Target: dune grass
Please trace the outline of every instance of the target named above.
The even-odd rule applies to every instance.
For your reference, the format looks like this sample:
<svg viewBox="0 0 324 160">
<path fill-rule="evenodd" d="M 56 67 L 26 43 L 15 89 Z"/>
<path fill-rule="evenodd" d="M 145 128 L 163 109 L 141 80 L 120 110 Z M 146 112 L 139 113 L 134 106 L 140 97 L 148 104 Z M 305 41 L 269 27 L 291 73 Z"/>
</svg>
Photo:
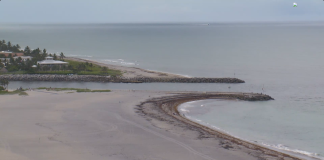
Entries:
<svg viewBox="0 0 324 160">
<path fill-rule="evenodd" d="M 122 72 L 118 70 L 109 69 L 108 67 L 108 70 L 106 72 L 102 72 L 102 67 L 98 65 L 94 64 L 93 63 L 92 68 L 90 65 L 86 65 L 86 67 L 85 71 L 78 71 L 77 74 L 80 75 L 104 75 L 117 76 L 122 75 Z M 64 60 L 64 61 L 69 63 L 69 65 L 71 65 L 75 68 L 81 64 L 85 64 L 85 62 L 81 62 L 69 60 Z"/>
</svg>

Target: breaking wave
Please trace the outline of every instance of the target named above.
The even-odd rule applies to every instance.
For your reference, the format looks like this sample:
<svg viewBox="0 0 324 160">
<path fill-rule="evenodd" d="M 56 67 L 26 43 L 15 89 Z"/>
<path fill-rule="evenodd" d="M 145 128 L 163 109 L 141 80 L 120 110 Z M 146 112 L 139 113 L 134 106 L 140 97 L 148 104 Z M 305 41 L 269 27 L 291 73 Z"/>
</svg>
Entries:
<svg viewBox="0 0 324 160">
<path fill-rule="evenodd" d="M 140 65 L 138 63 L 134 62 L 130 62 L 126 61 L 123 59 L 103 59 L 105 60 L 101 60 L 101 61 L 109 63 L 117 64 L 124 65 Z"/>
<path fill-rule="evenodd" d="M 86 55 L 77 55 L 71 54 L 73 55 L 67 55 L 65 56 L 72 57 L 83 57 L 92 58 L 94 56 Z"/>
</svg>

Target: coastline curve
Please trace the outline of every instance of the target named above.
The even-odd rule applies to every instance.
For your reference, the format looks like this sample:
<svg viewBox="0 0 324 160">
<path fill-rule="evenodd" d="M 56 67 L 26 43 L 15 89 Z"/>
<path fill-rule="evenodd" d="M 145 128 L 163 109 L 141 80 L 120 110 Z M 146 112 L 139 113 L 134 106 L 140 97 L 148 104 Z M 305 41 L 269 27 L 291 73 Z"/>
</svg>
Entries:
<svg viewBox="0 0 324 160">
<path fill-rule="evenodd" d="M 231 148 L 232 144 L 238 145 L 240 149 L 245 147 L 244 151 L 248 151 L 247 153 L 259 159 L 301 160 L 301 158 L 269 148 L 244 140 L 240 139 L 228 134 L 223 132 L 203 125 L 193 121 L 180 114 L 178 108 L 181 104 L 192 101 L 211 99 L 243 100 L 244 101 L 263 101 L 274 100 L 273 98 L 267 95 L 255 93 L 226 93 L 216 92 L 194 93 L 186 93 L 181 92 L 177 93 L 169 93 L 174 95 L 155 98 L 152 98 L 146 101 L 139 104 L 136 112 L 142 116 L 146 118 L 152 118 L 160 121 L 164 121 L 168 123 L 174 124 L 174 122 L 181 123 L 181 125 L 177 124 L 177 126 L 196 131 L 199 133 L 198 139 L 211 138 L 215 138 L 219 140 L 222 147 L 226 149 Z"/>
</svg>

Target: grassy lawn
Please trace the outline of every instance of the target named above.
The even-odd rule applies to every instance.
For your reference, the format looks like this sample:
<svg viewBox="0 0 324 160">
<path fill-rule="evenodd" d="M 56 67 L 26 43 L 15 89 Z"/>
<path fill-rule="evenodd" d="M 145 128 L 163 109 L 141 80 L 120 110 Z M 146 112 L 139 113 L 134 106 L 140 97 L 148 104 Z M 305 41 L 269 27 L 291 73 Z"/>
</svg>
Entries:
<svg viewBox="0 0 324 160">
<path fill-rule="evenodd" d="M 122 75 L 122 72 L 118 70 L 113 70 L 108 68 L 108 71 L 104 73 L 101 71 L 102 67 L 98 65 L 93 64 L 93 66 L 91 67 L 88 65 L 87 65 L 85 70 L 87 71 L 81 71 L 76 74 L 81 75 L 108 75 L 115 76 Z M 84 62 L 80 62 L 68 60 L 65 60 L 65 62 L 67 62 L 75 68 L 77 68 L 78 65 L 82 63 L 84 64 Z"/>
<path fill-rule="evenodd" d="M 0 72 L 0 75 L 13 74 L 27 74 L 27 72 L 25 71 L 16 71 L 14 72 L 10 72 L 4 73 Z"/>
<path fill-rule="evenodd" d="M 29 73 L 25 71 L 19 71 L 3 73 L 0 73 L 0 75 L 9 74 L 55 74 L 64 75 L 68 74 L 87 75 L 103 75 L 118 76 L 122 75 L 122 72 L 118 70 L 113 70 L 108 68 L 107 72 L 102 72 L 102 67 L 98 65 L 93 64 L 93 65 L 91 68 L 90 65 L 86 65 L 86 67 L 84 71 L 72 71 L 68 70 L 62 71 L 36 71 L 33 73 Z M 73 66 L 73 68 L 78 68 L 79 65 L 83 63 L 84 64 L 85 64 L 84 62 L 80 62 L 68 60 L 64 60 L 64 61 L 70 63 L 68 64 Z"/>
<path fill-rule="evenodd" d="M 17 94 L 23 96 L 23 95 L 27 96 L 28 94 L 26 92 L 18 90 L 14 90 L 16 91 L 7 91 L 9 92 L 5 91 L 0 91 L 0 95 L 13 95 Z"/>
<path fill-rule="evenodd" d="M 69 91 L 84 92 L 111 92 L 111 90 L 93 90 L 87 89 L 71 88 L 52 88 L 40 87 L 36 89 L 45 89 L 53 91 Z"/>
</svg>

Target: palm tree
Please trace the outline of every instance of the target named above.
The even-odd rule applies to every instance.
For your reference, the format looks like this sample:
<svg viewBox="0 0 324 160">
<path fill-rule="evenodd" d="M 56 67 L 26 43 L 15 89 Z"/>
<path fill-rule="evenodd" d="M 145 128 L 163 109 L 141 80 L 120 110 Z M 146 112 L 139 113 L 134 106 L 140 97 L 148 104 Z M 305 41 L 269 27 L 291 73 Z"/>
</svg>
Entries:
<svg viewBox="0 0 324 160">
<path fill-rule="evenodd" d="M 56 60 L 57 60 L 57 55 L 54 53 L 53 59 Z"/>
<path fill-rule="evenodd" d="M 65 59 L 64 53 L 62 51 L 60 54 L 60 58 L 62 61 L 64 57 Z"/>
<path fill-rule="evenodd" d="M 27 56 L 28 55 L 31 53 L 31 48 L 30 50 L 29 46 L 26 46 L 24 50 L 24 52 Z"/>
<path fill-rule="evenodd" d="M 8 50 L 11 50 L 12 49 L 12 45 L 10 41 L 7 43 Z"/>
</svg>

